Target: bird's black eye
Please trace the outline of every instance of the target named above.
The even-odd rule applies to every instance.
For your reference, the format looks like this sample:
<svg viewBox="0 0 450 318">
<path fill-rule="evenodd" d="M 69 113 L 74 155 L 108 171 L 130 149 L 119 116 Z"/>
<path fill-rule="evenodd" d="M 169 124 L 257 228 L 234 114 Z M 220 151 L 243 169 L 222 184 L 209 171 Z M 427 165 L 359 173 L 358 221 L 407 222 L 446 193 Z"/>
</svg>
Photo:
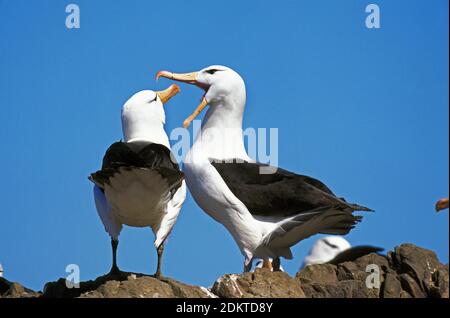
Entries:
<svg viewBox="0 0 450 318">
<path fill-rule="evenodd" d="M 210 70 L 206 70 L 206 73 L 213 75 L 215 72 L 220 71 L 216 69 L 208 69 Z"/>
<path fill-rule="evenodd" d="M 156 94 L 155 93 L 155 98 L 150 101 L 150 103 L 155 102 L 157 99 L 158 95 Z"/>
</svg>

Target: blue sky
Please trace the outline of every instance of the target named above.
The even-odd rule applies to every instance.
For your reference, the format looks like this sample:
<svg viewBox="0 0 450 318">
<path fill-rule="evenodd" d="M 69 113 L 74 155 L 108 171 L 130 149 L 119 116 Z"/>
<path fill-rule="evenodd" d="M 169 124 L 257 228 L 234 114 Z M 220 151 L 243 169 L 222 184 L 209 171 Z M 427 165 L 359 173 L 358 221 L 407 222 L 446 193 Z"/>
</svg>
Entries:
<svg viewBox="0 0 450 318">
<path fill-rule="evenodd" d="M 381 9 L 381 30 L 365 28 L 365 7 L 370 1 L 181 1 L 97 1 L 76 0 L 81 10 L 81 29 L 68 31 L 65 26 L 67 1 L 0 1 L 0 89 L 2 152 L 0 163 L 2 169 L 0 226 L 0 259 L 8 279 L 21 282 L 34 289 L 42 289 L 44 282 L 64 277 L 66 264 L 79 264 L 82 280 L 94 278 L 110 269 L 110 243 L 95 210 L 88 174 L 100 167 L 101 159 L 108 145 L 121 138 L 120 109 L 125 100 L 138 90 L 166 88 L 168 80 L 153 81 L 157 70 L 193 71 L 212 64 L 227 65 L 239 72 L 246 82 L 248 94 L 244 127 L 279 128 L 279 163 L 281 167 L 318 178 L 328 184 L 337 194 L 375 209 L 347 236 L 352 244 L 374 244 L 388 250 L 401 243 L 410 242 L 436 251 L 441 261 L 448 262 L 449 227 L 448 212 L 434 214 L 434 202 L 449 193 L 448 20 L 448 1 L 377 1 Z M 221 274 L 241 271 L 243 258 L 228 232 L 198 208 L 189 195 L 165 250 L 163 274 L 185 282 L 210 286 Z M 125 228 L 121 236 L 118 261 L 123 270 L 153 273 L 157 262 L 150 229 Z M 195 106 L 202 93 L 198 88 L 182 85 L 182 92 L 166 106 L 168 132 L 178 127 Z M 293 247 L 294 260 L 282 262 L 284 267 L 291 274 L 295 273 L 317 235 Z"/>
</svg>

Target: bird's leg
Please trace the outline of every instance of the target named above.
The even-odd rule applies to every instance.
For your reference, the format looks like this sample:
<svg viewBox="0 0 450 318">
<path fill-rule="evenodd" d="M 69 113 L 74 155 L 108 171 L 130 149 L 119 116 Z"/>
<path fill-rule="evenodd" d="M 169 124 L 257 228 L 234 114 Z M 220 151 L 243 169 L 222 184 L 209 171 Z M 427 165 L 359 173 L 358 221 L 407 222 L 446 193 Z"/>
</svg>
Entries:
<svg viewBox="0 0 450 318">
<path fill-rule="evenodd" d="M 265 268 L 271 270 L 269 271 L 273 271 L 274 270 L 273 265 L 270 259 L 263 259 L 263 263 L 262 268 Z"/>
<path fill-rule="evenodd" d="M 252 267 L 253 260 L 250 260 L 248 263 L 249 264 L 246 264 L 247 262 L 245 260 L 244 265 L 244 272 L 250 272 Z"/>
<path fill-rule="evenodd" d="M 160 243 L 162 244 L 157 248 L 157 257 L 158 255 L 157 264 L 157 269 L 154 275 L 156 277 L 154 278 L 160 279 L 161 277 L 161 267 L 162 257 L 164 249 L 164 243 Z"/>
<path fill-rule="evenodd" d="M 279 257 L 275 257 L 277 258 L 274 258 L 272 265 L 273 265 L 273 271 L 276 272 L 281 271 L 281 261 Z"/>
<path fill-rule="evenodd" d="M 119 242 L 118 240 L 111 239 L 112 253 L 112 267 L 109 274 L 112 275 L 117 275 L 121 273 L 121 272 L 117 265 L 116 258 L 117 253 L 117 249 Z"/>
</svg>

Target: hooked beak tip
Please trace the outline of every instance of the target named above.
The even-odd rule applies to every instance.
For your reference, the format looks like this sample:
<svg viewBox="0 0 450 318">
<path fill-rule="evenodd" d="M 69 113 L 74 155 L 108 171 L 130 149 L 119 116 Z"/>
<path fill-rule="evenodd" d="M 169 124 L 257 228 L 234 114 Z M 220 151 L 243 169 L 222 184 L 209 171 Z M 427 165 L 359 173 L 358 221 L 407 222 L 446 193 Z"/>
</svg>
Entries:
<svg viewBox="0 0 450 318">
<path fill-rule="evenodd" d="M 167 89 L 160 91 L 156 92 L 160 99 L 163 104 L 167 103 L 173 96 L 177 95 L 180 91 L 180 87 L 176 84 L 171 84 Z"/>
<path fill-rule="evenodd" d="M 160 77 L 169 77 L 170 79 L 170 73 L 166 71 L 159 71 L 156 73 L 155 80 L 158 81 Z"/>
</svg>

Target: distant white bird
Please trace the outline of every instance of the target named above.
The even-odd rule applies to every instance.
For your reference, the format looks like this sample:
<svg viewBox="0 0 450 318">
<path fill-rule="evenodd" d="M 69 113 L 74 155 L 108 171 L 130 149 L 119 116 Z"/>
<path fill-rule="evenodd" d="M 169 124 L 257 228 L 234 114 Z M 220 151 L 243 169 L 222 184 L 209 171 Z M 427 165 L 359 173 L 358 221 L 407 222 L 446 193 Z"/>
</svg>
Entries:
<svg viewBox="0 0 450 318">
<path fill-rule="evenodd" d="M 320 239 L 315 242 L 308 255 L 304 259 L 302 267 L 310 265 L 327 263 L 338 264 L 347 261 L 352 261 L 362 256 L 372 253 L 376 253 L 384 250 L 381 248 L 370 246 L 361 246 L 351 247 L 350 243 L 347 240 L 340 236 L 328 236 Z"/>
<path fill-rule="evenodd" d="M 156 277 L 161 277 L 161 262 L 165 240 L 171 231 L 176 221 L 186 195 L 186 188 L 183 174 L 171 155 L 169 140 L 164 128 L 165 120 L 165 113 L 162 105 L 179 92 L 178 85 L 172 85 L 168 89 L 158 92 L 147 90 L 136 93 L 125 103 L 122 109 L 122 127 L 125 141 L 112 144 L 107 151 L 103 159 L 102 169 L 92 174 L 89 179 L 95 183 L 94 190 L 94 197 L 99 216 L 111 238 L 113 261 L 110 274 L 120 273 L 116 260 L 116 254 L 118 243 L 118 238 L 123 225 L 135 227 L 150 227 L 155 235 L 154 245 L 157 250 L 158 258 Z"/>
<path fill-rule="evenodd" d="M 329 236 L 319 239 L 315 242 L 308 255 L 304 260 L 303 267 L 308 265 L 317 264 L 322 264 L 332 260 L 333 258 L 341 252 L 350 248 L 351 246 L 347 240 L 340 236 Z"/>
<path fill-rule="evenodd" d="M 4 270 L 3 269 L 2 264 L 0 264 L 0 277 L 3 277 Z"/>
<path fill-rule="evenodd" d="M 254 161 L 247 155 L 244 145 L 242 126 L 246 97 L 246 91 L 243 79 L 232 69 L 222 66 L 210 66 L 198 72 L 179 74 L 163 71 L 158 72 L 157 78 L 163 77 L 195 85 L 203 89 L 205 93 L 199 106 L 185 121 L 183 126 L 187 127 L 196 116 L 208 105 L 210 105 L 194 144 L 184 160 L 184 171 L 188 187 L 198 205 L 208 214 L 227 228 L 238 245 L 244 257 L 244 271 L 251 270 L 253 258 L 267 259 L 272 258 L 274 270 L 280 270 L 280 257 L 292 259 L 291 246 L 308 237 L 317 233 L 334 234 L 347 234 L 362 217 L 351 214 L 356 210 L 370 211 L 370 209 L 356 204 L 352 204 L 334 195 L 330 189 L 320 181 L 309 177 L 296 174 L 280 168 L 271 167 Z M 282 110 L 282 105 L 274 105 L 278 111 Z M 270 171 L 274 173 L 263 174 Z"/>
</svg>

